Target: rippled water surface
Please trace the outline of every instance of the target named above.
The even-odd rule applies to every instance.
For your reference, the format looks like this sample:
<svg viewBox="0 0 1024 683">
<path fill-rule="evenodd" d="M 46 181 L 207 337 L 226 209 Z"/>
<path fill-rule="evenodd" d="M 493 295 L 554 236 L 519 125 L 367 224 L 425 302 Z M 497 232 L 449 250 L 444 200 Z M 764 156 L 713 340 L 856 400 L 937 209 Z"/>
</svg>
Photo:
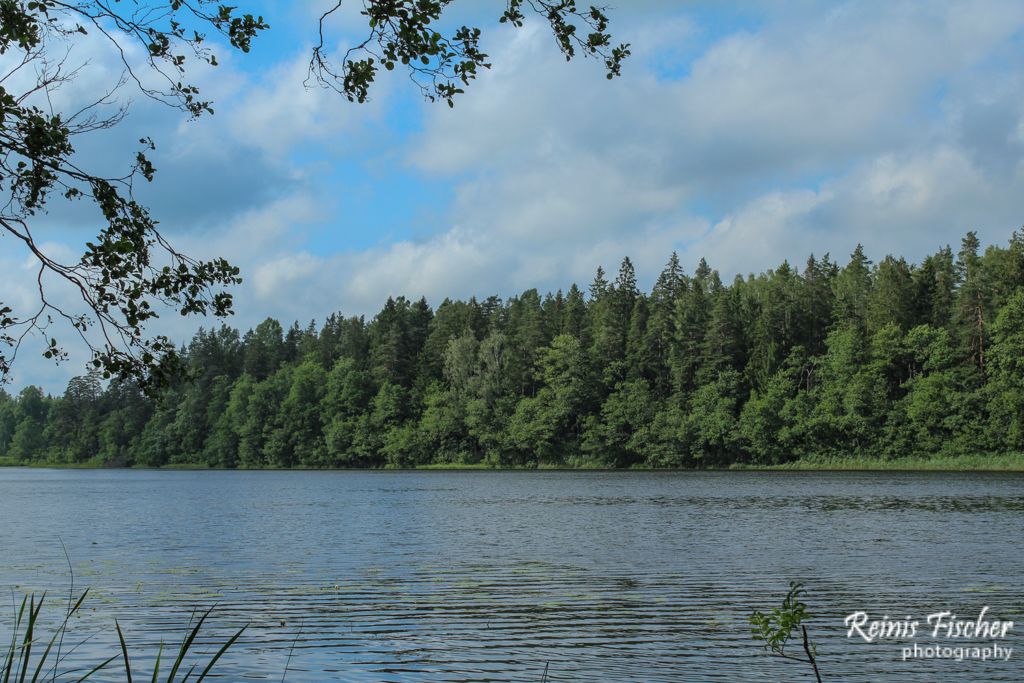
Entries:
<svg viewBox="0 0 1024 683">
<path fill-rule="evenodd" d="M 779 603 L 790 580 L 802 580 L 810 590 L 811 624 L 825 681 L 1024 681 L 1024 476 L 995 474 L 426 472 L 406 473 L 71 471 L 0 469 L 0 585 L 14 601 L 27 591 L 67 592 L 70 574 L 59 539 L 67 546 L 77 587 L 91 587 L 87 610 L 65 642 L 82 643 L 68 661 L 94 661 L 114 654 L 113 619 L 122 623 L 138 669 L 148 669 L 159 642 L 179 639 L 194 609 L 217 604 L 203 649 L 247 622 L 250 627 L 219 668 L 223 680 L 278 680 L 299 681 L 540 681 L 547 665 L 547 681 L 809 681 L 802 665 L 764 657 L 750 635 L 747 614 Z M 842 617 L 858 610 L 916 620 L 946 608 L 972 620 L 987 605 L 990 614 L 1019 622 L 1000 645 L 1015 648 L 1009 662 L 901 661 L 901 642 L 868 643 L 847 639 Z M 1 609 L 0 638 L 8 639 L 12 608 Z"/>
</svg>

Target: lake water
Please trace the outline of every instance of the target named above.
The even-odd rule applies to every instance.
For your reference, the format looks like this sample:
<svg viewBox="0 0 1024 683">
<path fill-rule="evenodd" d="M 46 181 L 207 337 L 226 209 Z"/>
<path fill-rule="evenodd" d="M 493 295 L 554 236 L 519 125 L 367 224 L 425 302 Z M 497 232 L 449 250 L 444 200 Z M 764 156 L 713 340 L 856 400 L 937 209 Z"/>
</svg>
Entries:
<svg viewBox="0 0 1024 683">
<path fill-rule="evenodd" d="M 48 590 L 58 612 L 56 593 L 67 593 L 70 574 L 59 539 L 67 546 L 77 587 L 91 587 L 86 612 L 65 641 L 65 649 L 93 634 L 67 661 L 94 661 L 116 653 L 112 624 L 116 617 L 125 630 L 137 669 L 149 669 L 158 642 L 179 640 L 194 609 L 216 605 L 203 641 L 204 650 L 246 622 L 250 627 L 218 668 L 223 680 L 281 680 L 287 666 L 287 681 L 541 681 L 547 665 L 547 681 L 810 681 L 804 665 L 766 657 L 749 634 L 748 613 L 779 604 L 791 579 L 809 588 L 810 626 L 825 681 L 1024 681 L 1024 476 L 1014 474 L 876 473 L 255 472 L 94 471 L 0 469 L 0 586 L 18 600 L 22 592 Z M 874 617 L 919 618 L 946 609 L 971 620 L 987 605 L 989 615 L 1017 622 L 1000 645 L 1015 649 L 1008 662 L 901 660 L 901 647 L 914 641 L 865 642 L 847 637 L 843 616 L 862 609 Z M 0 637 L 7 641 L 13 608 L 4 608 Z M 115 671 L 96 680 L 123 680 Z M 938 645 L 965 644 L 940 637 Z M 936 643 L 919 633 L 920 646 Z"/>
</svg>

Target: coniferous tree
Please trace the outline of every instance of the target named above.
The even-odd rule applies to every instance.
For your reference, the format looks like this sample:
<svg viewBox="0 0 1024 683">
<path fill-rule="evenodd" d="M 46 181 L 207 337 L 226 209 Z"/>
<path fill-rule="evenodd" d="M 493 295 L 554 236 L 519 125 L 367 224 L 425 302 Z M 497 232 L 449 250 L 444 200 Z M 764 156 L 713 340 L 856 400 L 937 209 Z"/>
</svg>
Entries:
<svg viewBox="0 0 1024 683">
<path fill-rule="evenodd" d="M 845 326 L 850 325 L 863 328 L 866 324 L 871 288 L 871 262 L 865 255 L 862 245 L 858 244 L 847 265 L 840 270 L 834 281 L 835 299 L 834 319 L 838 325 Z"/>
<path fill-rule="evenodd" d="M 988 306 L 988 291 L 987 274 L 984 270 L 981 258 L 978 253 L 980 243 L 975 232 L 971 231 L 964 237 L 961 248 L 957 256 L 956 268 L 959 284 L 957 292 L 954 319 L 961 342 L 968 351 L 969 356 L 981 372 L 985 370 Z"/>
</svg>

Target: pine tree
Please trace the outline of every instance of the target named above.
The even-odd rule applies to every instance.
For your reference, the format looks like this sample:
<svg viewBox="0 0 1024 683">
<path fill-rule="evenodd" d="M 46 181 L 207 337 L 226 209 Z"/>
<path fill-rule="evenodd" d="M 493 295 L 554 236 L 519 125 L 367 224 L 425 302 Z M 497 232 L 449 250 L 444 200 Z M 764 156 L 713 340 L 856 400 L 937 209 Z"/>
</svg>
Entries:
<svg viewBox="0 0 1024 683">
<path fill-rule="evenodd" d="M 650 311 L 645 344 L 651 357 L 653 389 L 658 397 L 664 399 L 672 392 L 672 376 L 670 370 L 671 349 L 676 336 L 676 305 L 688 288 L 688 282 L 680 265 L 677 253 L 673 252 L 667 264 L 658 277 L 650 297 Z"/>
<path fill-rule="evenodd" d="M 987 331 L 988 295 L 986 277 L 978 251 L 980 243 L 975 232 L 971 231 L 963 239 L 961 248 L 957 255 L 956 271 L 960 284 L 956 297 L 956 311 L 954 319 L 962 343 L 970 359 L 983 374 L 985 370 L 985 360 Z"/>
<path fill-rule="evenodd" d="M 696 376 L 701 363 L 702 352 L 709 314 L 708 302 L 705 293 L 706 275 L 696 276 L 691 280 L 690 285 L 676 303 L 675 318 L 675 337 L 670 348 L 670 369 L 672 376 L 674 390 L 687 395 L 696 388 Z"/>
<path fill-rule="evenodd" d="M 871 287 L 871 261 L 865 256 L 862 245 L 858 244 L 849 262 L 839 273 L 835 280 L 835 320 L 838 325 L 843 326 L 852 325 L 864 330 L 866 321 Z"/>
</svg>

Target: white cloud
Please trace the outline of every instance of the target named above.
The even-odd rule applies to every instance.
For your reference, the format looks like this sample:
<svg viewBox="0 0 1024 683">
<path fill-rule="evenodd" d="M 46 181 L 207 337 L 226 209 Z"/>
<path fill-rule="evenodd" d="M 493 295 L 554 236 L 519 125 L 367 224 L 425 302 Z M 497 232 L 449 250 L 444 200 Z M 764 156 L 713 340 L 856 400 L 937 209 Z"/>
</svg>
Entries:
<svg viewBox="0 0 1024 683">
<path fill-rule="evenodd" d="M 889 252 L 916 260 L 946 244 L 956 246 L 966 231 L 976 229 L 984 241 L 1003 243 L 1020 218 L 1018 197 L 1024 196 L 1024 174 L 1021 170 L 1002 178 L 985 174 L 962 151 L 948 146 L 906 155 L 883 155 L 860 166 L 839 179 L 824 183 L 818 190 L 800 189 L 761 195 L 718 222 L 706 240 L 690 250 L 689 257 L 707 254 L 712 262 L 732 272 L 759 271 L 784 259 L 799 263 L 812 251 L 819 255 L 828 251 L 840 264 L 859 242 L 877 259 Z"/>
<path fill-rule="evenodd" d="M 270 158 L 286 160 L 299 149 L 313 145 L 329 144 L 333 151 L 341 153 L 358 146 L 352 143 L 367 136 L 365 129 L 381 118 L 389 100 L 392 81 L 386 77 L 380 81 L 371 101 L 359 107 L 351 106 L 336 93 L 307 80 L 310 47 L 305 47 L 258 76 L 226 90 L 220 78 L 211 78 L 208 87 L 222 104 L 208 126 L 196 126 L 191 122 L 182 122 L 178 129 L 182 152 L 221 150 L 225 154 L 230 154 L 237 145 L 258 149 Z M 232 140 L 235 145 L 224 145 L 225 138 Z"/>
<path fill-rule="evenodd" d="M 984 222 L 989 238 L 1001 241 L 1016 222 L 1012 208 L 1020 190 L 1021 146 L 1006 143 L 1019 133 L 1024 91 L 1019 77 L 1008 76 L 1022 60 L 1013 43 L 1024 25 L 1024 8 L 1015 3 L 959 4 L 895 3 L 887 6 L 847 4 L 768 10 L 759 26 L 731 33 L 712 43 L 680 78 L 635 71 L 640 64 L 628 63 L 626 77 L 609 85 L 561 62 L 542 31 L 508 32 L 495 56 L 496 71 L 486 75 L 455 112 L 433 111 L 409 161 L 428 174 L 454 174 L 461 178 L 452 220 L 508 252 L 521 254 L 516 281 L 552 285 L 578 275 L 578 269 L 531 267 L 529 263 L 571 262 L 604 242 L 624 250 L 604 263 L 643 247 L 642 234 L 672 235 L 665 245 L 682 247 L 691 263 L 706 253 L 726 271 L 762 270 L 782 259 L 832 249 L 842 254 L 862 240 L 872 252 L 901 251 L 914 257 Z M 649 27 L 666 43 L 664 22 L 647 26 L 635 15 L 637 42 Z M 686 20 L 676 28 L 680 42 L 701 31 Z M 701 217 L 716 214 L 715 229 L 702 239 Z M 1008 69 L 999 60 L 1012 54 Z"/>
</svg>

